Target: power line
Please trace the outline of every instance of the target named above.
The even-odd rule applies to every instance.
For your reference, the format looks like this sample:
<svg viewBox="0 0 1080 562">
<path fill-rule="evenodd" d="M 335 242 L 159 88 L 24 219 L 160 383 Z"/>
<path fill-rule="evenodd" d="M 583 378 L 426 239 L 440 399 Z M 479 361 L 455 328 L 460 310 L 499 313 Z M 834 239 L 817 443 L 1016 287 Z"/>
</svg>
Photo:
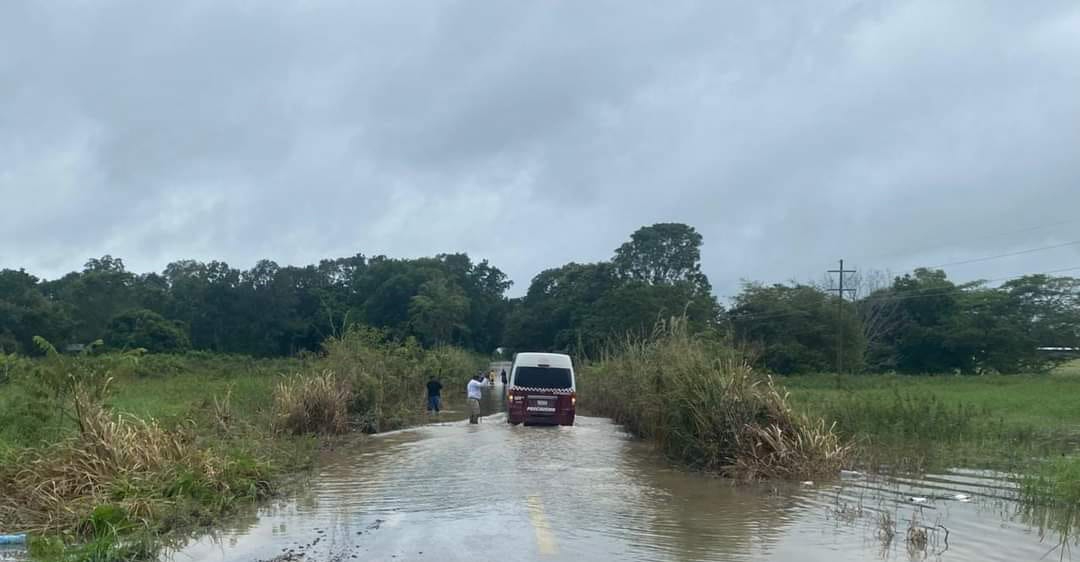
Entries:
<svg viewBox="0 0 1080 562">
<path fill-rule="evenodd" d="M 983 262 L 1072 246 L 1080 244 L 1080 239 L 1063 243 L 1005 253 L 996 255 L 920 267 L 927 269 L 932 269 Z M 871 296 L 865 297 L 862 302 L 877 300 L 889 301 L 894 300 L 903 300 L 911 298 L 921 298 L 949 293 L 958 287 L 917 289 L 902 295 L 882 295 L 877 297 Z M 1016 229 L 995 235 L 981 237 L 968 240 L 980 240 L 993 238 L 1068 224 L 1080 222 L 1080 218 L 1060 221 Z M 805 310 L 784 313 L 736 316 L 740 320 L 749 320 L 773 318 L 806 314 Z M 1009 280 L 1023 277 L 1029 274 L 1023 274 L 1012 276 L 992 279 L 976 280 L 971 283 L 990 283 Z M 1043 275 L 1078 270 L 1080 266 L 1042 272 Z M 913 273 L 917 268 L 901 271 L 905 274 Z M 842 305 L 843 291 L 839 292 L 841 299 L 840 305 Z M 916 291 L 920 294 L 909 294 Z M 829 272 L 835 273 L 836 269 Z"/>
<path fill-rule="evenodd" d="M 925 298 L 945 295 L 957 290 L 963 290 L 963 286 L 955 286 L 951 287 L 939 287 L 906 291 L 907 294 L 893 295 L 870 296 L 863 298 L 858 302 L 866 302 L 875 301 L 886 302 L 907 300 L 917 298 Z M 732 320 L 742 321 L 746 320 L 753 321 L 809 314 L 811 309 L 804 309 L 787 312 L 737 315 L 732 316 Z M 1080 270 L 1080 266 L 1045 271 L 1037 273 L 1028 273 L 993 279 L 980 280 L 976 283 L 991 283 L 1018 279 L 1032 275 L 1048 275 Z"/>
<path fill-rule="evenodd" d="M 919 269 L 939 269 L 945 267 L 990 261 L 1004 258 L 1073 246 L 1080 245 L 1080 240 L 1076 240 L 1063 243 L 1022 250 L 995 255 L 933 265 L 921 266 L 912 269 L 900 270 L 899 273 L 895 273 L 891 270 L 886 270 L 890 276 L 897 277 L 901 274 L 907 275 L 913 273 Z M 976 280 L 973 282 L 992 282 L 995 280 Z M 1076 222 L 1074 221 L 1064 221 L 1067 222 Z"/>
<path fill-rule="evenodd" d="M 1048 250 L 1080 245 L 1080 240 L 1076 240 L 1063 243 L 1011 252 L 996 255 L 932 265 L 919 266 L 911 269 L 900 270 L 899 273 L 893 273 L 892 270 L 885 270 L 894 276 L 899 276 L 899 274 L 909 274 L 914 272 L 919 269 L 938 269 L 953 266 L 984 262 L 999 259 L 1040 252 Z M 991 282 L 994 280 L 982 280 L 985 282 Z"/>
<path fill-rule="evenodd" d="M 995 255 L 938 264 L 918 266 L 914 268 L 899 270 L 899 272 L 894 272 L 894 270 L 873 270 L 875 271 L 886 271 L 890 276 L 897 277 L 902 274 L 908 274 L 913 273 L 919 269 L 938 269 L 953 266 L 984 262 L 1011 257 L 1073 246 L 1080 245 L 1080 240 L 1075 240 L 1067 242 Z M 1064 221 L 1056 224 L 1063 224 L 1077 221 Z M 991 282 L 994 280 L 980 280 L 984 282 Z M 829 273 L 835 273 L 835 270 L 830 270 Z M 828 289 L 828 291 L 835 291 L 835 289 Z"/>
<path fill-rule="evenodd" d="M 1044 271 L 1045 272 L 1019 274 L 1011 276 L 992 279 L 977 280 L 967 284 L 974 285 L 999 282 L 1013 280 L 1033 275 L 1048 275 L 1065 272 L 1080 270 L 1080 266 L 1075 266 L 1066 268 Z M 918 298 L 924 296 L 937 296 L 935 295 L 926 295 L 919 294 L 915 295 L 884 295 L 877 297 L 869 296 L 862 300 L 903 300 L 909 298 Z M 956 289 L 963 290 L 964 286 L 955 286 L 953 287 L 942 287 L 922 289 L 916 289 L 909 292 L 933 292 L 942 294 L 946 294 Z"/>
<path fill-rule="evenodd" d="M 1080 222 L 1080 219 L 1068 219 L 1049 223 L 1043 223 L 1001 232 L 994 234 L 962 239 L 958 242 L 975 242 L 996 239 L 1023 233 L 1041 230 L 1058 226 Z M 931 247 L 927 246 L 914 250 L 909 250 L 905 252 L 894 252 L 890 255 L 895 257 L 898 253 L 905 254 L 916 254 L 934 250 L 940 248 L 940 244 Z M 863 257 L 855 261 L 868 261 L 889 256 L 879 254 L 875 256 Z"/>
<path fill-rule="evenodd" d="M 845 270 L 844 265 L 844 259 L 839 259 L 839 269 L 835 270 L 828 270 L 828 273 L 834 273 L 838 274 L 838 288 L 834 290 L 837 292 L 838 299 L 837 304 L 837 356 L 836 360 L 837 372 L 842 372 L 843 329 L 843 307 L 845 291 L 854 293 L 854 288 L 844 289 L 844 279 L 846 273 L 856 273 L 856 270 Z"/>
<path fill-rule="evenodd" d="M 1027 254 L 1066 247 L 1080 244 L 1080 240 L 1053 245 L 1017 251 L 998 255 L 933 265 L 923 267 L 927 269 L 935 269 L 949 266 L 962 265 L 981 262 Z"/>
</svg>

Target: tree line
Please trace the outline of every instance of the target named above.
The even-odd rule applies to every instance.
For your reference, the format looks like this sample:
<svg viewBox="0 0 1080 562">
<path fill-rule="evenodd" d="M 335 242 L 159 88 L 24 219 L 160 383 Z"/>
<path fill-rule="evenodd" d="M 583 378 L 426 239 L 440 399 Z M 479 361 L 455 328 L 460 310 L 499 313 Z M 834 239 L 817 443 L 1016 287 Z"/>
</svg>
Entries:
<svg viewBox="0 0 1080 562">
<path fill-rule="evenodd" d="M 1053 361 L 1040 347 L 1080 347 L 1080 279 L 1031 274 L 992 288 L 984 283 L 955 284 L 940 270 L 921 269 L 895 277 L 877 273 L 854 280 L 859 293 L 843 301 L 820 285 L 745 283 L 726 309 L 719 303 L 701 266 L 702 237 L 692 226 L 665 222 L 638 229 L 603 263 L 571 263 L 538 273 L 522 297 L 508 298 L 509 278 L 495 266 L 460 253 L 413 259 L 356 256 L 324 260 L 308 266 L 282 266 L 266 259 L 243 271 L 223 262 L 184 260 L 168 264 L 161 273 L 136 274 L 127 270 L 122 260 L 109 256 L 88 260 L 83 269 L 53 280 L 42 280 L 22 270 L 0 269 L 0 352 L 34 353 L 34 335 L 63 344 L 84 344 L 98 340 L 115 349 L 144 348 L 152 352 L 199 350 L 275 357 L 317 350 L 325 339 L 355 324 L 379 328 L 395 339 L 415 338 L 423 346 L 453 345 L 490 354 L 495 348 L 566 351 L 579 356 L 598 357 L 614 339 L 647 335 L 659 319 L 684 315 L 691 331 L 743 347 L 767 369 L 782 374 L 828 370 L 922 372 L 1016 372 L 1040 370 Z"/>
<path fill-rule="evenodd" d="M 357 256 L 321 261 L 318 265 L 282 266 L 264 259 L 248 270 L 239 270 L 219 261 L 204 262 L 186 260 L 169 263 L 161 273 L 134 274 L 126 269 L 122 260 L 108 256 L 87 261 L 84 269 L 47 282 L 21 270 L 0 270 L 0 349 L 27 353 L 33 350 L 32 336 L 41 335 L 50 341 L 81 344 L 101 339 L 111 348 L 142 347 L 152 352 L 198 350 L 266 356 L 289 355 L 305 350 L 317 350 L 326 338 L 343 332 L 351 323 L 380 327 L 396 338 L 413 337 L 426 346 L 451 344 L 482 351 L 498 346 L 508 302 L 504 295 L 510 284 L 505 274 L 485 261 L 475 263 L 465 254 L 448 254 L 412 260 Z"/>
<path fill-rule="evenodd" d="M 892 278 L 880 273 L 856 280 L 857 297 L 843 301 L 823 287 L 807 284 L 745 284 L 727 314 L 734 336 L 749 347 L 771 371 L 789 373 L 834 370 L 838 361 L 850 371 L 925 373 L 1033 372 L 1043 370 L 1072 355 L 1050 352 L 1044 348 L 1080 348 L 1080 279 L 1036 274 L 1012 279 L 994 288 L 981 281 L 961 284 L 950 281 L 943 270 L 921 268 Z"/>
</svg>

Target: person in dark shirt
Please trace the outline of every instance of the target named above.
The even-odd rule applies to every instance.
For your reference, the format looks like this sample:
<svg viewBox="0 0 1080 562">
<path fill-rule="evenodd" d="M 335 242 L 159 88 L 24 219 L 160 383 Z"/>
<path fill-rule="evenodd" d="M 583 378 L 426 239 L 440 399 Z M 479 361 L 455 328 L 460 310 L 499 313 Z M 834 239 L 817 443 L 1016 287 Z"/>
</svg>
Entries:
<svg viewBox="0 0 1080 562">
<path fill-rule="evenodd" d="M 429 414 L 433 412 L 437 415 L 440 411 L 441 407 L 441 394 L 442 384 L 433 375 L 427 383 L 427 410 Z"/>
<path fill-rule="evenodd" d="M 504 368 L 501 372 L 501 383 L 505 385 L 507 382 L 507 374 Z"/>
</svg>

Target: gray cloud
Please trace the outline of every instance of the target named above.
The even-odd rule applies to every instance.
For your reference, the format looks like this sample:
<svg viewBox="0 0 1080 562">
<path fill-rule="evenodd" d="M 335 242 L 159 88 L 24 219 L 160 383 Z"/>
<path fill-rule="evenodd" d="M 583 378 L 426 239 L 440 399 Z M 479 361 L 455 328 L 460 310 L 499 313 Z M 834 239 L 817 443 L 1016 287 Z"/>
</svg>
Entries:
<svg viewBox="0 0 1080 562">
<path fill-rule="evenodd" d="M 5 211 L 0 230 L 0 267 L 20 267 L 50 277 L 79 267 L 88 256 L 121 255 L 135 271 L 157 270 L 176 258 L 223 259 L 243 268 L 263 257 L 296 264 L 359 252 L 409 257 L 458 250 L 489 259 L 512 275 L 520 293 L 538 270 L 572 261 L 605 260 L 634 228 L 659 221 L 687 221 L 705 234 L 705 269 L 721 294 L 732 294 L 741 278 L 775 281 L 816 279 L 841 256 L 860 269 L 904 269 L 1080 240 L 1080 222 L 1070 222 L 1080 204 L 1080 103 L 1080 9 L 1073 2 L 838 1 L 806 3 L 673 2 L 658 4 L 558 2 L 530 5 L 497 2 L 134 2 L 6 2 L 0 8 L 0 190 Z M 957 279 L 986 278 L 1080 266 L 1080 246 L 948 268 Z"/>
</svg>

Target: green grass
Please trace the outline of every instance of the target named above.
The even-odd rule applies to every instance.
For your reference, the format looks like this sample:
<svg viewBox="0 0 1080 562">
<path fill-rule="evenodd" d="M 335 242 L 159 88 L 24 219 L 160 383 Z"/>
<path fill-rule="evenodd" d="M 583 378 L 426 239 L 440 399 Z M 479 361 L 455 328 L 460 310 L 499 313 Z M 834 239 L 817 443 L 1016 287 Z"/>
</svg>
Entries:
<svg viewBox="0 0 1080 562">
<path fill-rule="evenodd" d="M 5 356 L 4 378 L 0 382 L 0 518 L 10 530 L 32 530 L 34 558 L 61 561 L 152 559 L 162 544 L 194 529 L 210 525 L 238 509 L 271 495 L 294 475 L 313 464 L 317 445 L 329 438 L 279 430 L 275 408 L 290 387 L 281 381 L 302 381 L 330 371 L 349 383 L 357 398 L 349 403 L 349 426 L 375 432 L 423 420 L 423 386 L 429 373 L 439 373 L 448 386 L 467 379 L 485 359 L 454 348 L 423 350 L 413 342 L 392 342 L 373 332 L 358 332 L 328 346 L 326 354 L 298 359 L 260 359 L 199 353 L 134 357 L 129 355 L 52 356 L 34 361 Z"/>
<path fill-rule="evenodd" d="M 157 378 L 129 377 L 116 381 L 112 395 L 107 402 L 114 410 L 140 417 L 154 417 L 164 420 L 179 420 L 194 413 L 207 410 L 213 405 L 213 397 L 222 397 L 231 392 L 231 401 L 241 416 L 250 417 L 266 413 L 272 401 L 273 388 L 280 377 L 267 373 L 241 373 L 224 376 L 218 373 L 192 372 L 174 376 Z M 285 375 L 290 371 L 282 370 L 279 375 Z"/>
<path fill-rule="evenodd" d="M 132 367 L 114 370 L 105 404 L 115 412 L 146 419 L 152 418 L 167 424 L 175 424 L 212 415 L 215 397 L 223 399 L 228 393 L 236 418 L 252 421 L 268 416 L 274 385 L 284 376 L 311 368 L 311 360 L 285 359 L 256 359 L 240 356 L 192 353 L 183 355 L 150 355 L 142 357 Z M 56 407 L 40 397 L 33 397 L 28 386 L 10 382 L 0 384 L 0 451 L 16 447 L 35 446 L 71 435 L 74 427 L 70 420 L 63 419 Z M 24 373 L 24 377 L 33 377 L 32 373 Z"/>
<path fill-rule="evenodd" d="M 1069 456 L 1049 459 L 1040 465 L 1038 469 L 1027 475 L 1021 481 L 1022 496 L 1028 501 L 1035 504 L 1070 506 L 1074 508 L 1080 508 L 1080 457 Z"/>
<path fill-rule="evenodd" d="M 1067 549 L 1071 540 L 1080 530 L 1080 456 L 1063 456 L 1046 460 L 1030 471 L 1020 476 L 1020 491 L 1019 500 L 1023 508 L 1021 512 L 1027 522 L 1041 532 L 1052 531 L 1059 537 L 1058 548 Z"/>
<path fill-rule="evenodd" d="M 962 464 L 972 467 L 1023 469 L 1031 457 L 1065 453 L 1073 449 L 1080 427 L 1080 362 L 1073 362 L 1045 375 L 927 376 L 868 375 L 835 375 L 827 374 L 785 377 L 780 381 L 790 393 L 790 400 L 797 409 L 836 423 L 838 431 L 858 441 L 864 465 L 879 462 L 904 465 L 910 469 Z"/>
<path fill-rule="evenodd" d="M 812 408 L 814 404 L 849 394 L 868 397 L 890 394 L 896 390 L 915 395 L 933 395 L 942 401 L 956 404 L 963 403 L 990 410 L 1010 426 L 1056 428 L 1064 425 L 1080 428 L 1080 410 L 1077 406 L 1077 398 L 1080 394 L 1080 368 L 1071 364 L 1061 370 L 1045 375 L 930 376 L 866 375 L 814 375 L 785 378 L 781 380 L 796 403 Z"/>
</svg>

